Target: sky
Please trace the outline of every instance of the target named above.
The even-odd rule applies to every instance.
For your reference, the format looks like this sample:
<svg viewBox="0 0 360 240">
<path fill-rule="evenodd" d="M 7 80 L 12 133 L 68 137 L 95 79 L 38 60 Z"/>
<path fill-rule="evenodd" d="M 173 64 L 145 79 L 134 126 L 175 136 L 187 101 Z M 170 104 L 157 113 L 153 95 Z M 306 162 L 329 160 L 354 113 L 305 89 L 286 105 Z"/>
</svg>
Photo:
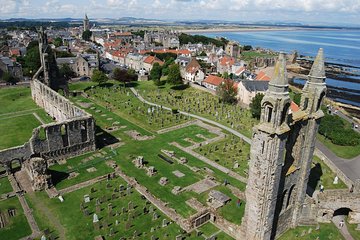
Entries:
<svg viewBox="0 0 360 240">
<path fill-rule="evenodd" d="M 171 20 L 224 20 L 248 22 L 265 21 L 278 21 L 297 22 L 315 24 L 356 24 L 360 25 L 360 0 L 150 0 L 38 0 L 0 0 L 0 19 L 17 18 L 82 18 L 86 12 L 90 19 L 102 18 L 141 17 L 145 18 Z"/>
</svg>

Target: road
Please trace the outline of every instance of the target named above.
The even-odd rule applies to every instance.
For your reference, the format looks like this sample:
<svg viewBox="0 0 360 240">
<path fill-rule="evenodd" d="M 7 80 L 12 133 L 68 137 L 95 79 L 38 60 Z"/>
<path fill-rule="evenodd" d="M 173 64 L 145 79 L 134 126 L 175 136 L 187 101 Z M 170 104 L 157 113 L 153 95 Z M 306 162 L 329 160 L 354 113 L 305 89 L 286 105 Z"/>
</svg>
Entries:
<svg viewBox="0 0 360 240">
<path fill-rule="evenodd" d="M 360 179 L 360 155 L 353 159 L 344 159 L 337 157 L 334 153 L 324 146 L 321 142 L 317 141 L 316 144 L 316 148 L 320 151 L 340 169 L 348 178 L 354 182 L 358 179 Z M 219 123 L 203 117 L 193 114 L 181 111 L 179 111 L 181 114 L 193 117 L 200 120 L 216 126 L 225 130 L 241 138 L 248 143 L 251 144 L 251 139 L 238 132 L 235 130 L 223 125 Z M 136 97 L 141 101 L 147 104 L 154 106 L 162 107 L 164 109 L 171 111 L 171 108 L 150 102 L 144 99 L 134 88 L 130 88 Z"/>
</svg>

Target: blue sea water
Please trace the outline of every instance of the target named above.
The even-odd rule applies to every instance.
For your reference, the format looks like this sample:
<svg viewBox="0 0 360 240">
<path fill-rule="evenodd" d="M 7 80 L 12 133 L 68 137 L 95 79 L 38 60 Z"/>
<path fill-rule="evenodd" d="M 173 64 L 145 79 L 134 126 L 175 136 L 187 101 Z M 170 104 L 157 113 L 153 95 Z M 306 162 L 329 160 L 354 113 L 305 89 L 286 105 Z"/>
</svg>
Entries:
<svg viewBox="0 0 360 240">
<path fill-rule="evenodd" d="M 296 50 L 301 55 L 315 57 L 319 48 L 324 48 L 325 62 L 337 64 L 350 65 L 346 69 L 352 73 L 360 75 L 360 30 L 290 30 L 288 31 L 266 31 L 232 32 L 222 32 L 200 33 L 203 35 L 210 37 L 216 37 L 220 36 L 228 39 L 237 41 L 242 45 L 250 45 L 254 47 L 259 47 L 290 53 Z M 332 79 L 327 79 L 327 85 L 352 90 L 360 90 L 360 76 L 350 76 L 356 82 L 349 82 Z M 360 102 L 356 101 L 351 103 L 360 107 Z"/>
</svg>

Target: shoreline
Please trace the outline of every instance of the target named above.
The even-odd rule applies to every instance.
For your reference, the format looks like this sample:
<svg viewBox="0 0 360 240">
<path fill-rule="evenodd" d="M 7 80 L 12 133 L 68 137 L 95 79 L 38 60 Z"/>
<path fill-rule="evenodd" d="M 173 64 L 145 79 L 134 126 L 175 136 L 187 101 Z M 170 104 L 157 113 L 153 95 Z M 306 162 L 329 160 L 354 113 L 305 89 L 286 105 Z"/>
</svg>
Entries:
<svg viewBox="0 0 360 240">
<path fill-rule="evenodd" d="M 276 27 L 270 26 L 272 27 L 244 27 L 224 28 L 219 28 L 217 27 L 205 29 L 184 29 L 178 30 L 179 32 L 184 33 L 190 33 L 188 34 L 195 33 L 213 33 L 234 32 L 246 32 L 267 31 L 327 31 L 331 30 L 342 31 L 348 31 L 345 29 L 325 28 L 318 28 L 290 27 Z"/>
</svg>

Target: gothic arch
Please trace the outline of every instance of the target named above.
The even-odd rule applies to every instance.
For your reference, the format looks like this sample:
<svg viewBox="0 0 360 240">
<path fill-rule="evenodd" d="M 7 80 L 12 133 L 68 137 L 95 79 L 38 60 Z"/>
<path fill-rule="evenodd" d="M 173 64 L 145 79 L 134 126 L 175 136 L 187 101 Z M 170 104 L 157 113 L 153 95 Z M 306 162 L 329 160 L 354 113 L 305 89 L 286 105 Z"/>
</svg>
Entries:
<svg viewBox="0 0 360 240">
<path fill-rule="evenodd" d="M 286 103 L 281 114 L 281 120 L 280 124 L 282 124 L 286 121 L 286 117 L 287 117 L 290 106 L 290 103 Z"/>
<path fill-rule="evenodd" d="M 292 185 L 289 191 L 289 192 L 286 203 L 286 208 L 290 205 L 294 204 L 293 203 L 293 198 L 294 200 L 293 193 L 294 189 L 296 185 Z"/>
<path fill-rule="evenodd" d="M 316 111 L 318 111 L 320 109 L 322 101 L 325 95 L 325 91 L 323 91 L 320 96 L 318 100 Z"/>
<path fill-rule="evenodd" d="M 262 120 L 266 122 L 271 122 L 271 121 L 273 117 L 273 109 L 274 109 L 273 105 L 269 102 L 264 102 L 262 106 L 264 113 L 263 115 L 265 119 Z"/>
<path fill-rule="evenodd" d="M 284 192 L 282 194 L 280 202 L 281 204 L 281 212 L 285 209 L 286 209 L 284 205 L 284 200 L 286 199 L 287 191 L 288 190 L 284 190 Z"/>
</svg>

